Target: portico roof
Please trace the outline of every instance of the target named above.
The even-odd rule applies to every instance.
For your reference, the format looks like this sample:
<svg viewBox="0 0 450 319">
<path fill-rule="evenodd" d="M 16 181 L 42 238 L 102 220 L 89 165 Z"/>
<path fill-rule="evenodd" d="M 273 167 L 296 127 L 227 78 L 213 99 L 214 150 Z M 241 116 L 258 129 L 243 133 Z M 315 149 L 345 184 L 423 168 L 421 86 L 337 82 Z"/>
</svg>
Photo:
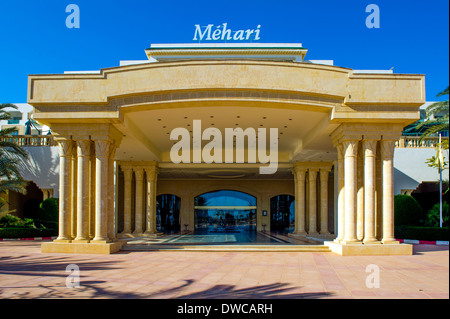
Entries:
<svg viewBox="0 0 450 319">
<path fill-rule="evenodd" d="M 284 61 L 302 62 L 308 50 L 303 47 L 301 43 L 190 43 L 186 44 L 152 44 L 146 51 L 147 56 L 151 62 L 156 62 L 198 59 L 216 59 L 220 58 L 229 59 L 256 59 L 261 60 Z"/>
</svg>

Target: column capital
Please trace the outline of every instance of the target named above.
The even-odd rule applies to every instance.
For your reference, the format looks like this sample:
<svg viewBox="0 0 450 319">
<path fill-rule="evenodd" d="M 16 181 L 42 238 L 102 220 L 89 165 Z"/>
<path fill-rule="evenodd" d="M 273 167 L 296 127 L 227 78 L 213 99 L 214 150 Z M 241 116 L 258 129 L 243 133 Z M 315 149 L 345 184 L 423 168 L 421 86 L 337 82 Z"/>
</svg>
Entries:
<svg viewBox="0 0 450 319">
<path fill-rule="evenodd" d="M 159 168 L 155 166 L 151 166 L 149 167 L 145 167 L 143 168 L 145 171 L 147 175 L 147 178 L 154 179 L 159 173 Z"/>
<path fill-rule="evenodd" d="M 111 141 L 109 140 L 94 140 L 95 145 L 95 149 L 96 157 L 109 157 L 110 151 L 110 147 Z"/>
<path fill-rule="evenodd" d="M 323 168 L 321 170 L 320 168 L 319 175 L 320 173 L 320 178 L 323 179 L 328 178 L 329 174 L 331 170 L 331 168 L 327 169 Z"/>
<path fill-rule="evenodd" d="M 372 139 L 365 139 L 362 141 L 362 145 L 364 157 L 376 157 L 377 145 L 378 140 Z"/>
<path fill-rule="evenodd" d="M 395 144 L 397 140 L 393 140 L 389 139 L 390 140 L 384 140 L 384 139 L 380 141 L 380 152 L 381 158 L 392 158 L 394 154 Z"/>
<path fill-rule="evenodd" d="M 135 177 L 137 181 L 139 181 L 143 180 L 144 168 L 142 167 L 133 167 L 133 171 L 135 172 Z"/>
<path fill-rule="evenodd" d="M 117 148 L 117 147 L 114 143 L 113 141 L 111 144 L 110 144 L 108 157 L 112 159 L 114 158 Z"/>
<path fill-rule="evenodd" d="M 349 139 L 347 140 L 343 140 L 342 143 L 344 157 L 355 157 L 357 156 L 358 144 L 359 140 L 353 139 Z"/>
<path fill-rule="evenodd" d="M 91 155 L 91 142 L 88 138 L 87 140 L 76 140 L 74 144 L 76 144 L 77 149 L 77 153 L 78 157 L 90 157 Z"/>
<path fill-rule="evenodd" d="M 69 139 L 55 139 L 55 140 L 57 143 L 59 149 L 59 153 L 60 157 L 71 157 L 73 153 L 73 141 Z"/>
<path fill-rule="evenodd" d="M 296 165 L 299 163 L 295 163 L 291 171 L 294 175 L 297 178 L 304 179 L 307 171 L 307 168 L 300 165 Z"/>
<path fill-rule="evenodd" d="M 133 172 L 133 168 L 131 166 L 125 165 L 120 165 L 121 170 L 125 173 L 132 172 Z"/>
</svg>

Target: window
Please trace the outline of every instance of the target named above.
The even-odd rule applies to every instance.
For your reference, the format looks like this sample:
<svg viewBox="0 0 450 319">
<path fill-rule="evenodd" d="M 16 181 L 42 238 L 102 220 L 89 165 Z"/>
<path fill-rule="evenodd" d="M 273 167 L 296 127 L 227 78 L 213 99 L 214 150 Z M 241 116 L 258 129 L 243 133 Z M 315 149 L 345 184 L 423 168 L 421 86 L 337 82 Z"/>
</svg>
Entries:
<svg viewBox="0 0 450 319">
<path fill-rule="evenodd" d="M 196 233 L 236 233 L 254 231 L 256 230 L 256 199 L 254 196 L 241 192 L 229 190 L 220 190 L 200 195 L 195 198 L 195 229 Z"/>
</svg>

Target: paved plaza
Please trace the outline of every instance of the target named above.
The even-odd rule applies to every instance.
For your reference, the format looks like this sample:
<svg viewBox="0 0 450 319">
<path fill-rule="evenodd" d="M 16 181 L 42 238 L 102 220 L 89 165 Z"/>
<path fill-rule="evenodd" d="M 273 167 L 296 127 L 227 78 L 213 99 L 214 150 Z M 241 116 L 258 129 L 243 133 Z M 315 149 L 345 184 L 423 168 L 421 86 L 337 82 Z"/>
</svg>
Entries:
<svg viewBox="0 0 450 319">
<path fill-rule="evenodd" d="M 179 251 L 124 251 L 110 255 L 41 254 L 39 241 L 2 241 L 0 245 L 0 298 L 146 298 L 169 299 L 174 298 L 197 299 L 267 299 L 286 298 L 290 299 L 309 298 L 449 298 L 449 246 L 414 245 L 414 256 L 365 256 L 343 257 L 330 252 L 201 252 Z M 66 270 L 68 265 L 78 265 L 80 280 L 80 288 L 68 288 L 65 282 L 74 283 L 67 277 L 75 273 Z M 379 287 L 369 287 L 373 280 L 373 267 L 379 269 Z"/>
</svg>

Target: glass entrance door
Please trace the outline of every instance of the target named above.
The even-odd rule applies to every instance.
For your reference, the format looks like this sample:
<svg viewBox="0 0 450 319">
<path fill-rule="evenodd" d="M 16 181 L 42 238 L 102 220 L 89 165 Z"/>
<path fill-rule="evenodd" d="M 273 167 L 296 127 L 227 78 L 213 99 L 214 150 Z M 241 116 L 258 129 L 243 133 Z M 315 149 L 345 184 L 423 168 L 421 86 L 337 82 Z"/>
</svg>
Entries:
<svg viewBox="0 0 450 319">
<path fill-rule="evenodd" d="M 234 209 L 228 208 L 225 209 L 216 207 L 211 207 L 207 209 L 195 209 L 195 218 L 196 232 L 222 233 L 231 232 L 252 231 L 256 230 L 256 210 L 251 207 L 242 207 Z"/>
<path fill-rule="evenodd" d="M 240 192 L 223 190 L 204 194 L 195 198 L 195 233 L 238 233 L 243 232 L 256 231 L 256 198 L 250 195 Z"/>
</svg>

